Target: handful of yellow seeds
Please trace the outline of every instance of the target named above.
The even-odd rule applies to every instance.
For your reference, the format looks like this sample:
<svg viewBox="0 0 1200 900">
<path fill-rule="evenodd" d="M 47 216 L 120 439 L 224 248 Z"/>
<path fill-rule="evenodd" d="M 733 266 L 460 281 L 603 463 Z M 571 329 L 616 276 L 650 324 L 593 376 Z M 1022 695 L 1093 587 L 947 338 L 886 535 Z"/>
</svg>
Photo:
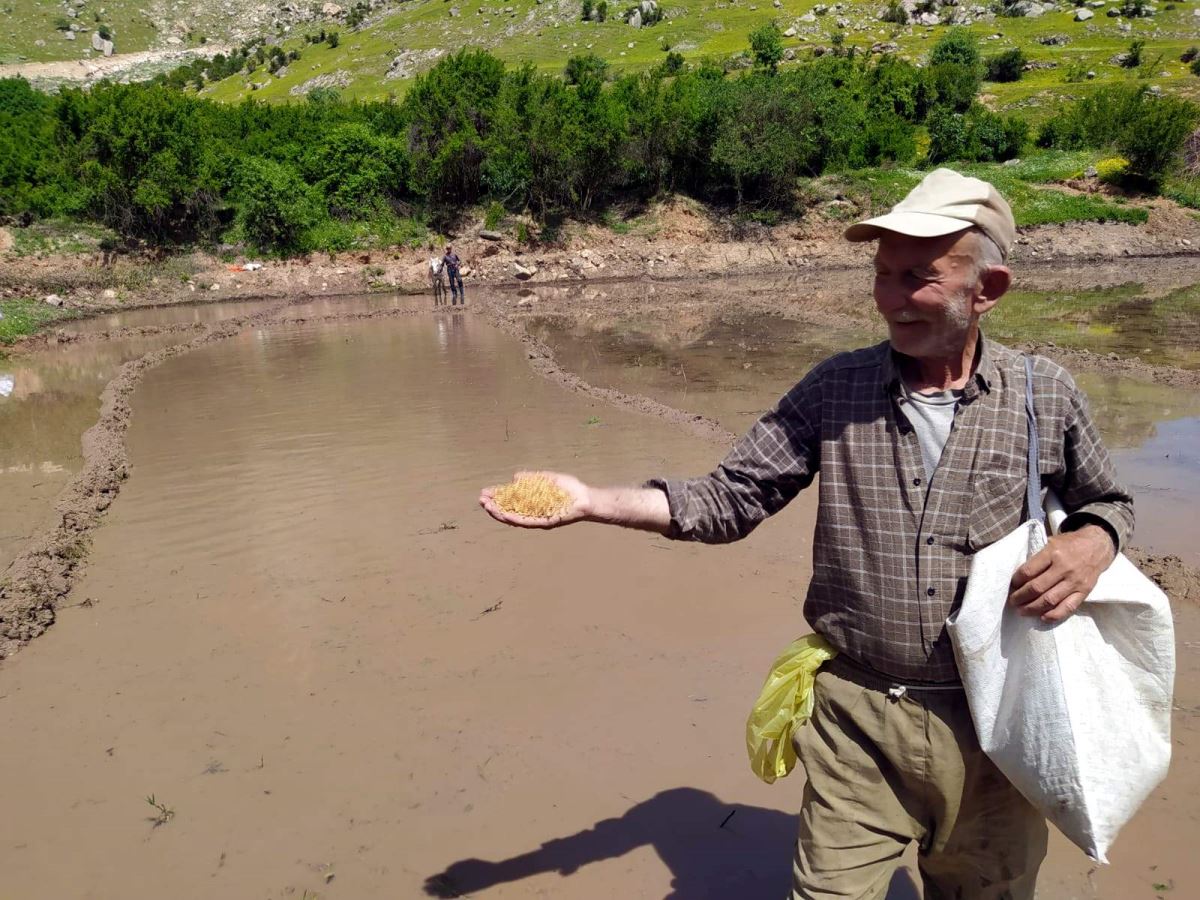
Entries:
<svg viewBox="0 0 1200 900">
<path fill-rule="evenodd" d="M 546 475 L 533 474 L 520 477 L 509 483 L 494 488 L 493 499 L 496 505 L 506 512 L 536 518 L 550 518 L 566 510 L 571 505 L 571 496 Z"/>
</svg>

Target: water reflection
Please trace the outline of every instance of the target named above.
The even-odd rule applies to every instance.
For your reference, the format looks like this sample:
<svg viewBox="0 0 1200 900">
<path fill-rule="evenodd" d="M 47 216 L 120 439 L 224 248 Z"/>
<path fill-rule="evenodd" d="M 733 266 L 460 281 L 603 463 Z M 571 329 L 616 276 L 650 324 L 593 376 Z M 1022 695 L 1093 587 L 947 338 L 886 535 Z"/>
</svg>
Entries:
<svg viewBox="0 0 1200 900">
<path fill-rule="evenodd" d="M 57 347 L 8 361 L 6 371 L 0 378 L 0 474 L 0 572 L 17 554 L 22 546 L 48 518 L 56 495 L 82 464 L 80 437 L 97 419 L 102 391 L 123 363 L 178 340 L 170 335 L 106 342 L 87 342 Z"/>
<path fill-rule="evenodd" d="M 816 363 L 836 352 L 874 342 L 880 337 L 866 329 L 831 328 L 774 316 L 750 315 L 687 322 L 685 318 L 660 327 L 635 319 L 626 323 L 611 320 L 599 326 L 562 317 L 542 316 L 529 319 L 529 330 L 553 349 L 562 365 L 593 383 L 653 397 L 669 405 L 713 418 L 735 433 L 741 433 Z M 1187 389 L 1143 382 L 1117 375 L 1082 372 L 1076 379 L 1089 398 L 1096 423 L 1113 454 L 1120 476 L 1137 488 L 1138 542 L 1200 564 L 1200 550 L 1185 538 L 1189 510 L 1200 506 L 1200 469 L 1188 449 L 1200 445 L 1200 393 Z"/>
</svg>

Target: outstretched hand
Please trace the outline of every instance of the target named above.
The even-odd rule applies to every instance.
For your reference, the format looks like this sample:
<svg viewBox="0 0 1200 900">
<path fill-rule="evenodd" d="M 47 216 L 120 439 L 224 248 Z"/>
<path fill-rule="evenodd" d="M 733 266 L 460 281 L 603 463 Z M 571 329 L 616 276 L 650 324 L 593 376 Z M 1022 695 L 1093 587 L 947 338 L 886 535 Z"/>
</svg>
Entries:
<svg viewBox="0 0 1200 900">
<path fill-rule="evenodd" d="M 571 497 L 569 505 L 563 510 L 551 517 L 536 517 L 521 515 L 503 510 L 494 501 L 494 488 L 484 488 L 480 495 L 479 501 L 484 510 L 496 520 L 515 527 L 548 529 L 581 521 L 587 518 L 591 510 L 591 499 L 589 487 L 575 477 L 566 474 L 550 472 L 516 472 L 514 479 L 536 475 L 547 477 Z"/>
<path fill-rule="evenodd" d="M 1046 546 L 1018 569 L 1012 579 L 1009 601 L 1022 615 L 1039 616 L 1046 623 L 1060 622 L 1074 614 L 1094 588 L 1099 577 L 1115 558 L 1115 548 L 1107 532 L 1101 527 L 1089 524 L 1076 531 L 1058 534 L 1050 538 Z"/>
</svg>

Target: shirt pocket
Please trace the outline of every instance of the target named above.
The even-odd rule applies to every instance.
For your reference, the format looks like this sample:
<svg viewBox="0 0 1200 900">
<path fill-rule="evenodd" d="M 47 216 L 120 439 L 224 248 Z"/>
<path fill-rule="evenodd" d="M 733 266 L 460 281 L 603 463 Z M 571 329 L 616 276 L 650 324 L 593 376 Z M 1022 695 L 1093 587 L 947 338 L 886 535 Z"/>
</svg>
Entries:
<svg viewBox="0 0 1200 900">
<path fill-rule="evenodd" d="M 967 533 L 967 546 L 974 551 L 981 550 L 1008 534 L 1021 524 L 1027 483 L 1027 475 L 997 472 L 979 473 L 974 479 Z"/>
</svg>

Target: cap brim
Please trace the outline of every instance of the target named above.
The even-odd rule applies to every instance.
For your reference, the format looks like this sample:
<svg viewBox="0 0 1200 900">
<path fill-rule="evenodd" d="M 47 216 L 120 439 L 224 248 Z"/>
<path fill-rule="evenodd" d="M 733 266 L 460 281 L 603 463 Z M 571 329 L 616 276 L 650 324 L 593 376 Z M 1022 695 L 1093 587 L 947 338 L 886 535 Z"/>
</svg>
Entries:
<svg viewBox="0 0 1200 900">
<path fill-rule="evenodd" d="M 846 229 L 844 236 L 848 241 L 859 242 L 874 240 L 880 237 L 881 232 L 888 231 L 913 237 L 928 238 L 945 236 L 971 228 L 972 222 L 946 216 L 915 212 L 894 212 L 860 222 Z"/>
</svg>

